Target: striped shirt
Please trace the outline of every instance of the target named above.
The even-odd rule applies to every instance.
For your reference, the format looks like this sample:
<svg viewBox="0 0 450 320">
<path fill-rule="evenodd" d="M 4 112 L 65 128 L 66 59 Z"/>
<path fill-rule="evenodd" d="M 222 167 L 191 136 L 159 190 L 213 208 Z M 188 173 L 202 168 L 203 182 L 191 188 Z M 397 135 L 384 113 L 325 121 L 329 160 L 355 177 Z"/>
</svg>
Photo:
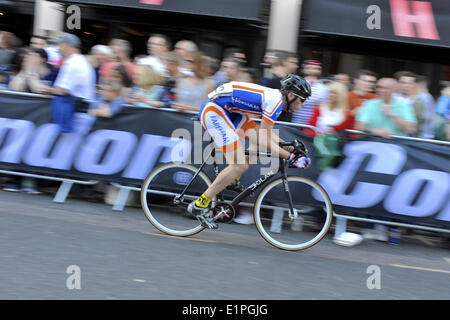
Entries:
<svg viewBox="0 0 450 320">
<path fill-rule="evenodd" d="M 321 82 L 317 81 L 311 87 L 312 92 L 310 97 L 306 100 L 302 108 L 298 111 L 293 113 L 291 122 L 295 123 L 304 124 L 308 124 L 310 119 L 314 112 L 314 107 L 327 100 L 328 96 L 328 91 L 329 91 L 328 87 Z"/>
</svg>

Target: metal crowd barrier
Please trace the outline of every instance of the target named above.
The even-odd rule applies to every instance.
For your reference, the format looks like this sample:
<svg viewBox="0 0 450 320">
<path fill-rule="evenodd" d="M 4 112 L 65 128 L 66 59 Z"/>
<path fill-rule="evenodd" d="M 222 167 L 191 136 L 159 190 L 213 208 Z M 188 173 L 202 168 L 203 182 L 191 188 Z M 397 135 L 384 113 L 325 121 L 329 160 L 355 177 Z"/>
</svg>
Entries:
<svg viewBox="0 0 450 320">
<path fill-rule="evenodd" d="M 360 221 L 394 226 L 411 228 L 437 232 L 450 233 L 450 230 L 441 228 L 424 226 L 413 224 L 393 222 L 389 221 L 370 218 L 355 217 L 350 214 L 337 214 L 333 210 L 333 215 L 336 219 L 335 226 L 335 237 L 347 230 L 347 220 Z M 0 170 L 0 173 L 47 180 L 60 181 L 62 182 L 53 200 L 55 202 L 64 203 L 74 183 L 85 185 L 94 185 L 100 181 L 91 180 L 87 181 L 64 178 L 6 170 Z M 123 211 L 127 200 L 131 191 L 141 191 L 139 187 L 126 186 L 119 183 L 109 183 L 120 190 L 112 208 L 115 211 Z M 392 135 L 391 137 L 400 139 L 440 144 L 450 146 L 450 142 L 438 140 L 413 137 L 399 136 Z M 311 129 L 317 132 L 317 128 L 313 126 L 289 122 L 277 121 L 274 124 L 281 124 L 294 127 Z M 50 98 L 49 96 L 36 94 L 10 91 L 2 91 L 9 94 L 33 97 L 46 98 Z M 195 115 L 199 113 L 193 111 L 181 111 L 169 108 L 157 108 L 149 106 L 148 109 L 154 109 L 180 113 L 186 113 Z M 368 135 L 367 133 L 356 130 L 346 130 L 347 133 L 362 135 Z M 251 203 L 244 202 L 240 205 L 247 207 L 252 207 Z M 254 118 L 255 123 L 262 120 Z M 125 107 L 136 107 L 127 104 Z M 273 209 L 271 205 L 266 207 Z"/>
<path fill-rule="evenodd" d="M 394 222 L 369 218 L 365 218 L 354 216 L 350 214 L 338 214 L 333 210 L 333 215 L 335 218 L 335 237 L 347 230 L 347 220 L 368 222 L 393 226 L 410 228 L 437 232 L 450 233 L 450 230 L 441 228 L 424 226 L 413 224 Z M 119 189 L 119 192 L 112 208 L 115 211 L 123 211 L 131 191 L 141 192 L 141 188 L 137 187 L 123 185 L 119 183 L 112 183 L 110 184 Z M 391 137 L 400 139 L 440 144 L 450 146 L 450 142 L 438 140 L 413 137 L 400 136 L 392 135 Z M 288 122 L 280 121 L 276 121 L 275 124 L 281 124 L 293 127 L 313 129 L 317 133 L 317 128 L 313 126 L 309 125 Z M 175 109 L 159 108 L 149 107 L 147 108 L 175 112 L 181 112 L 196 115 L 198 112 L 190 111 L 180 111 Z M 367 133 L 356 130 L 346 130 L 347 133 L 363 135 L 368 135 Z M 251 207 L 253 203 L 243 202 L 239 205 L 246 207 Z M 254 118 L 252 120 L 259 123 L 262 120 Z M 275 209 L 271 206 L 265 206 L 269 209 Z"/>
<path fill-rule="evenodd" d="M 85 185 L 93 185 L 98 183 L 100 181 L 89 180 L 89 181 L 70 179 L 61 177 L 57 177 L 21 172 L 6 170 L 0 170 L 0 173 L 4 174 L 21 176 L 23 177 L 27 177 L 39 179 L 57 181 L 61 181 L 61 184 L 53 200 L 55 202 L 60 203 L 64 203 L 74 183 Z"/>
<path fill-rule="evenodd" d="M 336 219 L 335 228 L 335 237 L 346 231 L 347 227 L 347 220 L 367 222 L 379 224 L 395 226 L 400 227 L 404 227 L 421 230 L 437 232 L 450 233 L 450 230 L 441 228 L 424 226 L 412 224 L 402 223 L 395 222 L 370 218 L 363 218 L 345 214 L 339 214 L 333 213 Z M 402 136 L 393 135 L 390 137 L 406 140 L 439 144 L 444 145 L 450 146 L 450 142 L 438 140 L 422 138 Z M 348 132 L 347 133 L 363 135 L 369 135 L 363 131 L 353 130 L 348 129 L 344 131 Z"/>
<path fill-rule="evenodd" d="M 53 200 L 55 202 L 60 203 L 64 203 L 68 196 L 73 185 L 73 184 L 92 185 L 96 184 L 100 181 L 88 180 L 79 180 L 67 178 L 50 176 L 45 175 L 41 174 L 34 174 L 16 171 L 8 170 L 0 170 L 0 173 L 9 175 L 13 175 L 32 178 L 54 181 L 60 181 L 61 183 Z M 7 90 L 2 90 L 1 93 L 6 93 L 9 95 L 13 95 L 27 97 L 43 98 L 47 99 L 51 99 L 51 96 L 39 94 L 22 92 L 11 91 Z"/>
<path fill-rule="evenodd" d="M 413 224 L 395 222 L 370 218 L 365 218 L 354 216 L 350 214 L 338 214 L 333 210 L 333 215 L 335 218 L 335 237 L 346 231 L 347 227 L 347 220 L 367 222 L 392 226 L 409 228 L 437 232 L 450 233 L 450 230 L 441 228 L 424 226 Z M 138 187 L 125 186 L 117 183 L 110 183 L 114 186 L 120 189 L 112 210 L 119 211 L 123 211 L 124 208 L 129 195 L 131 191 L 140 191 L 142 190 Z M 392 135 L 391 137 L 400 139 L 440 144 L 450 146 L 450 142 L 438 140 L 413 137 L 400 136 Z M 313 126 L 309 125 L 300 124 L 280 121 L 276 121 L 275 123 L 295 127 L 312 129 L 317 132 L 317 128 Z M 347 133 L 363 135 L 368 135 L 367 133 L 356 130 L 345 130 Z M 244 202 L 239 205 L 246 207 L 251 207 L 253 204 Z M 257 122 L 261 122 L 261 119 L 251 119 Z M 268 209 L 275 209 L 271 206 L 267 206 Z M 196 114 L 194 111 L 190 113 Z"/>
<path fill-rule="evenodd" d="M 34 93 L 20 92 L 16 91 L 4 90 L 0 90 L 0 93 L 5 93 L 9 95 L 14 95 L 26 97 L 44 98 L 49 100 L 53 97 L 52 96 L 40 94 Z"/>
</svg>

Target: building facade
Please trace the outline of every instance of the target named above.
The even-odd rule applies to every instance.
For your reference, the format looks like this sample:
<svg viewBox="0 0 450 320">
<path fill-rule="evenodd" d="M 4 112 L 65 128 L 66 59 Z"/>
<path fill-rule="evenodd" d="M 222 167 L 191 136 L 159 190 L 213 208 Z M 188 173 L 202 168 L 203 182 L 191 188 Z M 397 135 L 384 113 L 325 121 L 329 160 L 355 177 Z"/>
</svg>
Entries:
<svg viewBox="0 0 450 320">
<path fill-rule="evenodd" d="M 298 51 L 300 60 L 313 58 L 323 61 L 324 75 L 342 73 L 353 75 L 355 71 L 362 68 L 373 70 L 381 76 L 392 76 L 396 71 L 407 70 L 429 77 L 432 94 L 438 97 L 441 87 L 450 81 L 450 3 L 446 0 L 413 1 L 409 0 L 191 0 L 69 0 L 56 3 L 40 0 L 2 0 L 0 4 L 0 27 L 4 30 L 13 31 L 26 45 L 32 33 L 47 33 L 49 28 L 54 28 L 75 33 L 82 39 L 85 51 L 95 44 L 104 43 L 115 37 L 125 38 L 133 44 L 133 55 L 146 54 L 146 40 L 151 33 L 163 33 L 170 37 L 174 43 L 182 39 L 194 40 L 206 54 L 219 58 L 226 47 L 241 47 L 247 54 L 250 66 L 258 67 L 263 58 L 266 48 Z M 69 21 L 75 12 L 67 9 L 74 4 L 78 8 L 81 20 L 79 28 L 70 29 L 74 24 Z"/>
</svg>

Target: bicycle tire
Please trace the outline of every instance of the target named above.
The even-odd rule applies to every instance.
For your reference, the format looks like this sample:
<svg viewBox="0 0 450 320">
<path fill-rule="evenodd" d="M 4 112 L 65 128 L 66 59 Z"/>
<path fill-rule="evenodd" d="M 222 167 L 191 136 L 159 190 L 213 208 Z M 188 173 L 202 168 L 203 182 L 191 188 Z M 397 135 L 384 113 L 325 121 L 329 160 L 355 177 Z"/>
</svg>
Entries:
<svg viewBox="0 0 450 320">
<path fill-rule="evenodd" d="M 331 225 L 333 213 L 331 200 L 325 190 L 316 182 L 307 178 L 298 176 L 287 176 L 288 183 L 293 182 L 293 181 L 308 185 L 317 191 L 318 191 L 325 203 L 326 210 L 325 212 L 326 216 L 324 224 L 319 233 L 312 239 L 308 241 L 295 244 L 289 244 L 276 239 L 267 231 L 263 224 L 261 212 L 261 207 L 265 196 L 273 189 L 283 183 L 282 178 L 276 179 L 263 188 L 258 195 L 254 207 L 254 218 L 256 227 L 262 238 L 272 245 L 280 249 L 291 251 L 295 251 L 307 249 L 316 244 L 326 235 Z M 284 207 L 284 211 L 288 209 L 288 207 Z"/>
<path fill-rule="evenodd" d="M 160 165 L 150 172 L 144 181 L 141 188 L 141 205 L 145 215 L 151 224 L 160 231 L 168 235 L 182 237 L 192 236 L 206 229 L 196 220 L 193 224 L 199 223 L 196 226 L 185 230 L 177 230 L 164 224 L 166 223 L 161 222 L 159 218 L 155 216 L 155 213 L 152 213 L 149 207 L 147 196 L 148 193 L 152 193 L 152 189 L 148 190 L 152 181 L 160 174 L 171 169 L 182 169 L 193 173 L 197 172 L 198 168 L 192 165 L 173 163 L 172 162 Z M 200 177 L 208 188 L 212 183 L 209 177 L 203 172 L 199 172 L 197 178 Z M 181 209 L 186 209 L 186 206 L 180 205 Z M 188 219 L 185 215 L 184 217 L 178 219 Z M 153 193 L 161 191 L 153 190 Z M 173 192 L 173 196 L 177 195 Z"/>
</svg>

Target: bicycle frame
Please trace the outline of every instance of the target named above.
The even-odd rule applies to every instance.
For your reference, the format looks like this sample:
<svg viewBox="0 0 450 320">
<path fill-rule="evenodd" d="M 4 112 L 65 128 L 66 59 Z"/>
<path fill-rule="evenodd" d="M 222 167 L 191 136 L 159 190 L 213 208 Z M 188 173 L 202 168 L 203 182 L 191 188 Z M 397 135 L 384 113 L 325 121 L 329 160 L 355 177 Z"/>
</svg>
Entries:
<svg viewBox="0 0 450 320">
<path fill-rule="evenodd" d="M 271 171 L 253 183 L 242 192 L 233 199 L 230 204 L 233 208 L 237 205 L 243 200 L 252 194 L 256 190 L 262 186 L 266 184 L 269 179 L 277 174 Z M 290 218 L 296 217 L 296 213 L 295 213 L 291 195 L 287 181 L 286 164 L 286 160 L 282 158 L 278 158 L 280 159 L 280 172 L 285 192 L 286 198 L 288 202 L 290 210 Z M 214 157 L 213 167 L 216 177 L 218 176 L 219 172 L 219 168 L 215 160 L 215 153 L 216 151 L 214 147 L 208 157 L 204 160 L 202 164 L 194 175 L 190 181 L 179 195 L 174 199 L 174 202 L 180 202 L 184 195 L 187 190 L 188 190 L 192 183 L 205 166 L 210 157 Z M 271 154 L 266 152 L 250 151 L 246 150 L 245 153 L 246 156 L 252 155 L 261 156 L 271 156 Z M 225 200 L 221 191 L 218 196 L 223 203 Z"/>
</svg>

